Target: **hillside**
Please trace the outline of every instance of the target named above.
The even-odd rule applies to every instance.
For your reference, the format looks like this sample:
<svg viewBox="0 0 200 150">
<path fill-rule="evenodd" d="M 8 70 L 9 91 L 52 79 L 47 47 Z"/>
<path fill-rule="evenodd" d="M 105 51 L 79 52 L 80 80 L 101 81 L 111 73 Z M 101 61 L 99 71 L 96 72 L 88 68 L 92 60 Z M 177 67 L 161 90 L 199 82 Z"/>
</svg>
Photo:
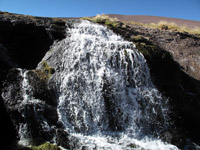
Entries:
<svg viewBox="0 0 200 150">
<path fill-rule="evenodd" d="M 200 27 L 200 21 L 195 21 L 182 19 L 172 18 L 164 17 L 152 16 L 136 15 L 123 15 L 111 14 L 107 14 L 108 16 L 112 18 L 116 18 L 121 21 L 131 21 L 141 23 L 148 24 L 153 23 L 157 23 L 161 21 L 171 22 L 175 23 L 180 26 L 186 26 L 190 28 Z"/>
</svg>

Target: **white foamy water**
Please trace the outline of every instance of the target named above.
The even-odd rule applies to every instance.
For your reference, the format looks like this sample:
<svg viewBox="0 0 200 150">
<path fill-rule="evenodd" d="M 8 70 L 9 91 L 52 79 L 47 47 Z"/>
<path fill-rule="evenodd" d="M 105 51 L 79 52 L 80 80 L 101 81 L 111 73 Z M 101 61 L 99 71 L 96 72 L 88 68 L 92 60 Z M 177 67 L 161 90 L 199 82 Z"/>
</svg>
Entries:
<svg viewBox="0 0 200 150">
<path fill-rule="evenodd" d="M 47 131 L 51 128 L 43 116 L 39 113 L 38 112 L 40 111 L 38 106 L 42 106 L 39 108 L 41 109 L 46 106 L 47 107 L 48 107 L 46 103 L 43 101 L 34 97 L 33 87 L 30 85 L 29 80 L 30 80 L 28 76 L 29 71 L 18 68 L 17 70 L 19 71 L 19 77 L 22 77 L 22 81 L 20 87 L 21 85 L 22 100 L 20 100 L 21 105 L 23 109 L 19 110 L 24 121 L 22 121 L 24 122 L 19 124 L 18 131 L 19 139 L 18 143 L 19 145 L 30 146 L 31 143 L 32 145 L 32 139 L 31 130 L 27 123 L 29 123 L 27 118 L 30 117 L 30 116 L 27 117 L 28 113 L 28 109 L 34 109 L 34 116 L 31 117 L 35 118 L 34 117 L 39 120 L 41 119 L 42 120 L 40 123 L 43 129 L 46 129 Z M 31 106 L 33 107 L 30 107 Z M 30 112 L 31 114 L 31 111 Z"/>
<path fill-rule="evenodd" d="M 165 143 L 158 139 L 151 137 L 157 137 L 168 126 L 167 107 L 167 101 L 162 98 L 158 91 L 151 82 L 149 71 L 145 60 L 142 54 L 137 51 L 134 44 L 126 41 L 122 38 L 106 28 L 106 27 L 85 21 L 75 22 L 68 27 L 67 34 L 67 38 L 54 44 L 50 52 L 45 56 L 43 60 L 47 61 L 49 65 L 57 70 L 50 80 L 56 83 L 55 89 L 57 90 L 58 104 L 57 110 L 59 115 L 59 121 L 64 125 L 65 129 L 73 136 L 79 139 L 82 146 L 75 149 L 117 150 L 141 149 L 158 150 L 177 150 L 175 146 Z"/>
</svg>

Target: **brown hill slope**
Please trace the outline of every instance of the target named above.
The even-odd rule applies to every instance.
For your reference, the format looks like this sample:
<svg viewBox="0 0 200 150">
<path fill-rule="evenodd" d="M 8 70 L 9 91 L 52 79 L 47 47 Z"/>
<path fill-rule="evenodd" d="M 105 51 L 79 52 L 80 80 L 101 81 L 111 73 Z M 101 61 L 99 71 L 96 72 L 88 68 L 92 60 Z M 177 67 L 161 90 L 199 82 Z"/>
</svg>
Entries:
<svg viewBox="0 0 200 150">
<path fill-rule="evenodd" d="M 195 21 L 182 19 L 172 18 L 164 17 L 152 16 L 136 15 L 124 15 L 110 14 L 106 14 L 110 17 L 113 18 L 117 18 L 118 20 L 125 21 L 130 21 L 142 23 L 148 24 L 153 23 L 158 23 L 160 21 L 174 22 L 175 23 L 178 25 L 182 26 L 186 26 L 190 28 L 200 27 L 200 21 Z"/>
</svg>

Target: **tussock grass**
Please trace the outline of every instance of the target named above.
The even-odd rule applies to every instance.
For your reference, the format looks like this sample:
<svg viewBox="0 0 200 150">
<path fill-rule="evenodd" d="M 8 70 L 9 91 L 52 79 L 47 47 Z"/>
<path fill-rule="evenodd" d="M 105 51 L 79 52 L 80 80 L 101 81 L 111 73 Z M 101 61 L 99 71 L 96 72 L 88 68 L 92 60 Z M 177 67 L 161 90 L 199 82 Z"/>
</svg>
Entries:
<svg viewBox="0 0 200 150">
<path fill-rule="evenodd" d="M 152 28 L 157 28 L 167 30 L 173 30 L 181 32 L 187 32 L 193 34 L 200 34 L 200 27 L 192 28 L 190 28 L 186 26 L 180 26 L 173 22 L 161 21 L 157 23 L 152 23 L 146 26 L 148 26 Z"/>
<path fill-rule="evenodd" d="M 187 32 L 191 34 L 193 34 L 200 35 L 200 27 L 192 28 L 190 28 L 186 26 L 180 26 L 173 22 L 161 21 L 157 23 L 153 23 L 147 24 L 141 23 L 130 21 L 124 21 L 124 23 L 132 24 L 140 26 L 143 26 L 149 28 L 164 30 L 169 30 L 181 32 Z"/>
<path fill-rule="evenodd" d="M 119 27 L 120 25 L 120 21 L 116 18 L 111 18 L 108 16 L 104 14 L 100 15 L 98 14 L 97 16 L 93 17 L 84 17 L 80 19 L 85 20 L 87 20 L 98 23 L 104 24 L 109 26 L 110 25 L 114 26 L 115 27 Z"/>
<path fill-rule="evenodd" d="M 173 22 L 161 21 L 157 23 L 153 23 L 147 24 L 137 22 L 129 21 L 120 21 L 116 18 L 111 18 L 108 16 L 104 14 L 100 15 L 98 14 L 97 16 L 93 17 L 85 17 L 81 18 L 81 19 L 103 24 L 107 25 L 111 25 L 115 27 L 119 27 L 120 25 L 120 23 L 129 24 L 131 24 L 141 26 L 148 28 L 158 29 L 163 30 L 169 30 L 181 32 L 187 32 L 191 34 L 200 35 L 200 27 L 192 28 L 186 27 L 188 26 L 183 26 L 177 25 L 177 24 Z"/>
</svg>

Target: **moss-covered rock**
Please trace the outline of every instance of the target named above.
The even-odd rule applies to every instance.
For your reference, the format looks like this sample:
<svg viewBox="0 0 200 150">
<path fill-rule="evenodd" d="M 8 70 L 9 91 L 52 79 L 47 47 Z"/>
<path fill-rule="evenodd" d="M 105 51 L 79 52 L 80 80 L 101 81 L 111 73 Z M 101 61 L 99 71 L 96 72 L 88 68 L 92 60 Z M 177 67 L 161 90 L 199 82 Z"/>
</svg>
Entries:
<svg viewBox="0 0 200 150">
<path fill-rule="evenodd" d="M 43 81 L 46 81 L 47 82 L 51 76 L 55 71 L 55 69 L 53 67 L 49 66 L 47 62 L 45 61 L 43 61 L 42 64 L 42 69 L 40 70 L 37 69 L 32 71 Z"/>
<path fill-rule="evenodd" d="M 131 40 L 134 42 L 143 42 L 148 43 L 149 38 L 142 35 L 134 35 L 136 36 L 131 36 Z"/>
<path fill-rule="evenodd" d="M 56 145 L 54 145 L 50 143 L 44 143 L 44 144 L 37 146 L 33 146 L 29 149 L 32 150 L 60 150 L 60 148 Z"/>
<path fill-rule="evenodd" d="M 54 72 L 55 72 L 54 67 L 53 69 L 50 65 L 49 67 L 48 63 L 45 61 L 42 62 L 43 68 L 43 70 L 46 74 L 49 79 Z"/>
</svg>

